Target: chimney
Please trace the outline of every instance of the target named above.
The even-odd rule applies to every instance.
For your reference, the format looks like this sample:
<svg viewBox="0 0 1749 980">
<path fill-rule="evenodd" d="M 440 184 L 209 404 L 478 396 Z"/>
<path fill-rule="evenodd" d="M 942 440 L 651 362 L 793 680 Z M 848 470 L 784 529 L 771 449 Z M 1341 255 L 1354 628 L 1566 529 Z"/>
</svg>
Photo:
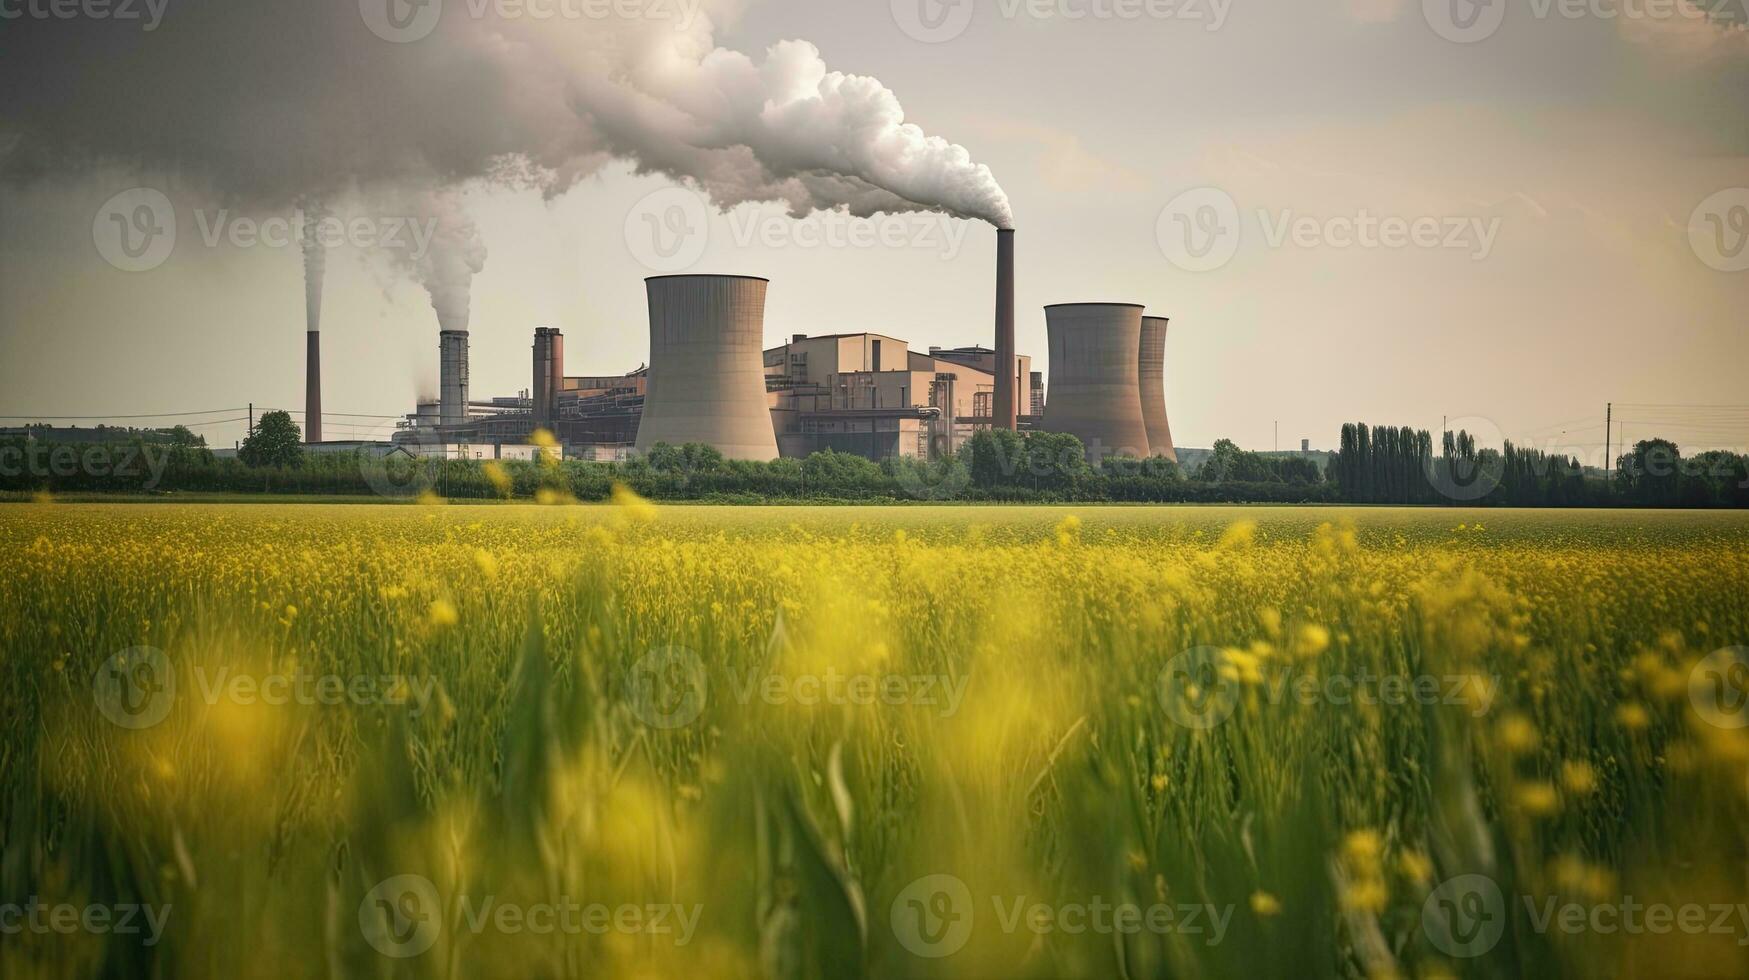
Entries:
<svg viewBox="0 0 1749 980">
<path fill-rule="evenodd" d="M 559 328 L 550 328 L 549 337 L 549 349 L 548 378 L 546 388 L 549 421 L 556 425 L 560 417 L 559 408 L 560 396 L 564 388 L 564 338 Z"/>
<path fill-rule="evenodd" d="M 995 318 L 995 360 L 994 429 L 1017 429 L 1016 391 L 1017 387 L 1014 323 L 1015 296 L 1014 275 L 1014 230 L 998 228 Z"/>
<path fill-rule="evenodd" d="M 557 390 L 553 383 L 555 351 L 555 345 L 559 342 L 557 329 L 537 327 L 534 336 L 532 372 L 533 378 L 531 397 L 533 425 L 538 428 L 548 427 L 554 422 Z"/>
<path fill-rule="evenodd" d="M 444 329 L 440 334 L 440 421 L 443 426 L 463 425 L 468 419 L 469 375 L 468 359 L 469 335 L 467 330 Z"/>
<path fill-rule="evenodd" d="M 306 444 L 323 442 L 320 368 L 320 352 L 319 337 L 321 313 L 321 287 L 319 282 L 313 282 L 306 276 L 306 397 L 304 436 Z"/>
</svg>

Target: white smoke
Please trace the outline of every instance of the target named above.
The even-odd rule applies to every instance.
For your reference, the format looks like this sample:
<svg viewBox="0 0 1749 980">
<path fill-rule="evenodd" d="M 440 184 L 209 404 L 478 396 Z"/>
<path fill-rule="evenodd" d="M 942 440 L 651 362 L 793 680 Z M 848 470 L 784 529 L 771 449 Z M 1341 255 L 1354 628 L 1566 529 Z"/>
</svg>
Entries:
<svg viewBox="0 0 1749 980">
<path fill-rule="evenodd" d="M 326 246 L 321 237 L 321 228 L 329 213 L 319 199 L 307 198 L 300 204 L 303 220 L 300 243 L 305 269 L 306 317 L 308 332 L 319 331 L 321 324 L 321 308 L 326 265 Z"/>
<path fill-rule="evenodd" d="M 430 229 L 430 240 L 423 252 L 404 247 L 395 250 L 396 258 L 427 291 L 442 330 L 468 330 L 470 320 L 472 279 L 484 267 L 487 251 L 476 225 L 463 206 L 460 193 L 455 188 L 442 187 L 427 189 L 401 198 L 407 205 L 403 210 L 411 219 Z M 418 239 L 411 239 L 407 243 L 410 247 Z"/>
<path fill-rule="evenodd" d="M 304 194 L 330 195 L 342 185 L 451 184 L 480 178 L 560 193 L 613 157 L 697 186 L 725 208 L 748 201 L 783 201 L 795 215 L 840 207 L 860 216 L 882 211 L 934 210 L 1011 227 L 1010 204 L 987 167 L 974 163 L 966 149 L 907 124 L 896 96 L 876 79 L 830 71 L 812 43 L 791 40 L 772 46 L 760 60 L 718 47 L 708 12 L 683 28 L 662 18 L 505 19 L 449 10 L 430 36 L 408 44 L 390 44 L 369 31 L 350 0 L 303 0 L 293 3 L 186 0 L 170 8 L 161 29 L 145 34 L 121 21 L 12 21 L 0 35 L 0 85 L 32 96 L 0 103 L 0 144 L 20 140 L 0 164 L 10 176 L 53 175 L 100 162 L 187 172 L 242 200 L 277 208 Z"/>
</svg>

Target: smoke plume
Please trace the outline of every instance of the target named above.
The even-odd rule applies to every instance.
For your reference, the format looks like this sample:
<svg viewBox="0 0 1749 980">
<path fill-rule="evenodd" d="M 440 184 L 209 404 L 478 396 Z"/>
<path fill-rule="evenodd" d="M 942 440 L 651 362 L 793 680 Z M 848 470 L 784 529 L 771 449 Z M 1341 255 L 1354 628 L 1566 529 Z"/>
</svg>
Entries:
<svg viewBox="0 0 1749 980">
<path fill-rule="evenodd" d="M 321 307 L 326 264 L 326 247 L 319 236 L 322 224 L 328 213 L 319 200 L 307 197 L 300 207 L 304 220 L 300 244 L 305 268 L 306 313 L 307 331 L 314 332 L 321 330 Z"/>
<path fill-rule="evenodd" d="M 934 210 L 1011 227 L 1010 204 L 990 172 L 962 147 L 908 124 L 896 95 L 874 78 L 829 70 L 812 43 L 780 42 L 758 58 L 717 47 L 711 18 L 507 19 L 450 5 L 428 37 L 394 44 L 372 33 L 352 0 L 301 0 L 295 3 L 183 0 L 149 33 L 124 20 L 13 20 L 0 35 L 0 85 L 31 96 L 0 103 L 0 172 L 12 177 L 61 175 L 99 164 L 194 176 L 230 199 L 275 208 L 311 193 L 330 200 L 343 187 L 455 185 L 481 179 L 560 193 L 614 157 L 698 187 L 724 209 L 748 201 L 783 201 L 794 215 L 840 207 L 860 216 L 882 211 Z"/>
</svg>

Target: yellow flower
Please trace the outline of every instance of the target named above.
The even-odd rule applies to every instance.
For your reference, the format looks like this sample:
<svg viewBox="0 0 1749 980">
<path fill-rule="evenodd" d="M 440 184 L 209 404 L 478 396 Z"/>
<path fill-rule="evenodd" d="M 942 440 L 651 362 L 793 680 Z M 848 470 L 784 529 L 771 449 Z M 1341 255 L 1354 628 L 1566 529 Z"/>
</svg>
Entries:
<svg viewBox="0 0 1749 980">
<path fill-rule="evenodd" d="M 1539 817 L 1552 815 L 1560 809 L 1560 802 L 1558 794 L 1553 784 L 1545 782 L 1528 782 L 1517 785 L 1513 798 L 1518 807 L 1529 815 Z"/>
<path fill-rule="evenodd" d="M 1431 880 L 1434 870 L 1432 862 L 1425 854 L 1414 850 L 1405 850 L 1399 857 L 1399 866 L 1404 876 L 1418 883 L 1424 884 Z"/>
<path fill-rule="evenodd" d="M 642 523 L 652 521 L 658 516 L 656 506 L 622 483 L 614 483 L 611 496 L 612 502 L 629 520 Z"/>
<path fill-rule="evenodd" d="M 1561 769 L 1563 787 L 1570 793 L 1577 796 L 1589 795 L 1597 789 L 1597 781 L 1595 772 L 1589 763 L 1577 760 L 1563 761 Z"/>
<path fill-rule="evenodd" d="M 1299 630 L 1294 653 L 1303 658 L 1315 657 L 1327 650 L 1330 644 L 1331 636 L 1329 631 L 1325 626 L 1314 624 L 1303 624 Z"/>
<path fill-rule="evenodd" d="M 1645 707 L 1637 702 L 1629 702 L 1621 705 L 1616 709 L 1615 716 L 1617 723 L 1630 731 L 1641 731 L 1650 725 L 1650 717 Z"/>
<path fill-rule="evenodd" d="M 1496 733 L 1500 745 L 1509 752 L 1520 754 L 1534 750 L 1539 743 L 1539 737 L 1535 727 L 1529 719 L 1522 715 L 1514 713 L 1502 719 L 1497 728 Z"/>
<path fill-rule="evenodd" d="M 1281 912 L 1281 905 L 1279 900 L 1273 895 L 1265 891 L 1257 890 L 1250 897 L 1250 906 L 1253 912 L 1260 917 L 1271 917 L 1277 915 Z"/>
<path fill-rule="evenodd" d="M 455 606 L 446 599 L 436 599 L 429 605 L 429 619 L 433 625 L 441 627 L 448 627 L 456 625 L 459 620 L 459 615 Z"/>
<path fill-rule="evenodd" d="M 489 580 L 496 579 L 498 572 L 498 564 L 496 558 L 489 552 L 483 549 L 476 549 L 473 559 L 476 566 L 485 578 Z"/>
</svg>

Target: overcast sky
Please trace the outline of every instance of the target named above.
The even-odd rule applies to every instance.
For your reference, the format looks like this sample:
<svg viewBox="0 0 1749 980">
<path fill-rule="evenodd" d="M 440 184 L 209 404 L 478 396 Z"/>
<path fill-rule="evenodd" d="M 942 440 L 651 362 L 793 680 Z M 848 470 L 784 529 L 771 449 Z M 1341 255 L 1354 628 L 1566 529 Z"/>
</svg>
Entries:
<svg viewBox="0 0 1749 980">
<path fill-rule="evenodd" d="M 1347 419 L 1429 428 L 1448 415 L 1518 440 L 1600 457 L 1605 402 L 1625 403 L 1629 439 L 1664 432 L 1690 445 L 1749 446 L 1749 414 L 1653 406 L 1742 405 L 1749 347 L 1749 32 L 1671 5 L 1509 3 L 1502 23 L 1464 0 L 1271 1 L 975 0 L 967 10 L 923 0 L 765 0 L 717 17 L 716 43 L 757 57 L 779 40 L 808 39 L 834 70 L 880 78 L 923 130 L 964 146 L 1007 190 L 1018 231 L 1018 345 L 1047 373 L 1044 305 L 1072 301 L 1137 302 L 1169 318 L 1167 402 L 1178 443 L 1203 448 L 1222 437 L 1268 450 L 1279 419 L 1281 446 L 1330 448 Z M 563 328 L 569 374 L 626 372 L 648 356 L 643 276 L 674 271 L 756 274 L 772 279 L 765 336 L 874 330 L 924 346 L 992 343 L 994 228 L 928 213 L 863 220 L 817 216 L 797 224 L 776 204 L 709 213 L 670 180 L 613 163 L 557 197 L 476 184 L 463 196 L 489 254 L 472 287 L 472 395 L 478 399 L 528 388 L 532 329 Z M 303 405 L 303 268 L 297 247 L 250 244 L 234 213 L 223 216 L 204 190 L 175 170 L 110 167 L 0 185 L 0 415 L 118 415 Z M 328 439 L 351 434 L 337 413 L 392 417 L 435 391 L 437 327 L 428 296 L 374 250 L 344 244 L 328 258 L 323 344 Z M 122 271 L 98 247 L 111 196 L 143 185 L 163 192 L 176 210 L 176 248 L 150 271 Z M 152 46 L 177 29 L 173 0 L 162 23 L 128 42 Z M 708 235 L 674 239 L 670 223 L 708 213 Z M 202 428 L 214 444 L 230 445 L 241 423 Z M 382 216 L 343 199 L 330 204 L 340 216 Z"/>
</svg>

